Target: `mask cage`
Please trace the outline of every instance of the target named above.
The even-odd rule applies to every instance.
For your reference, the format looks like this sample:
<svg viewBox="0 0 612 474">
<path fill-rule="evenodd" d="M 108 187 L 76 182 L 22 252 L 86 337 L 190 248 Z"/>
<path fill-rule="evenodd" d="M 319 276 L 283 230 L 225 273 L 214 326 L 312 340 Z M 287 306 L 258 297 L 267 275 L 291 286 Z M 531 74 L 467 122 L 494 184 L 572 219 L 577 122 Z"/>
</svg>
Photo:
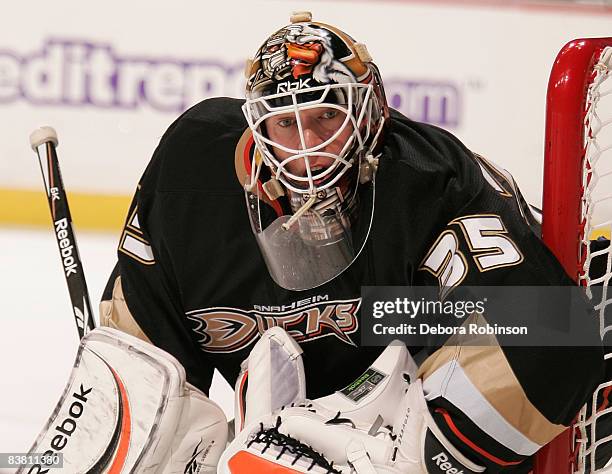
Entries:
<svg viewBox="0 0 612 474">
<path fill-rule="evenodd" d="M 255 143 L 262 155 L 264 163 L 271 168 L 275 178 L 291 191 L 302 194 L 314 194 L 318 191 L 334 186 L 355 162 L 355 158 L 369 146 L 367 153 L 371 151 L 382 128 L 384 118 L 380 112 L 381 108 L 371 84 L 348 83 L 350 84 L 333 84 L 298 90 L 248 98 L 243 106 L 243 112 L 252 131 Z M 302 111 L 321 108 L 335 109 L 344 114 L 344 121 L 333 134 L 317 145 L 307 148 L 305 144 L 304 131 L 300 117 Z M 270 139 L 265 132 L 265 120 L 289 113 L 295 117 L 299 135 L 300 148 L 291 148 Z M 352 128 L 351 134 L 338 154 L 321 151 L 331 144 L 345 131 L 348 126 Z M 309 159 L 314 156 L 333 158 L 333 163 L 324 169 L 312 172 Z M 287 168 L 288 164 L 302 158 L 305 163 L 306 177 L 291 172 Z M 276 158 L 274 148 L 290 155 L 283 159 Z M 252 184 L 256 178 L 257 166 L 252 166 Z"/>
</svg>

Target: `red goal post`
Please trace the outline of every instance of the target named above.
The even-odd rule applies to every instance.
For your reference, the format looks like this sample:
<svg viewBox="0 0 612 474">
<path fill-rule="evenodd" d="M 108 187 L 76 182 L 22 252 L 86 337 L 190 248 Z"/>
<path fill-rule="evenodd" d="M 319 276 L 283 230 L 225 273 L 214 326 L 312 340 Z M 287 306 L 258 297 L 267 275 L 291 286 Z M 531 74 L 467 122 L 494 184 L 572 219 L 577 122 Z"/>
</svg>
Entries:
<svg viewBox="0 0 612 474">
<path fill-rule="evenodd" d="M 607 287 L 612 277 L 612 252 L 609 239 L 612 220 L 612 38 L 585 38 L 569 42 L 559 53 L 554 63 L 548 84 L 546 122 L 542 237 L 570 275 L 592 296 L 589 287 L 594 284 L 606 287 L 600 297 L 592 299 L 600 324 L 601 336 L 608 341 L 612 338 L 612 288 L 607 293 Z M 612 380 L 599 385 L 588 405 L 581 410 L 574 425 L 538 453 L 534 465 L 534 473 L 612 472 L 596 469 L 594 463 L 598 448 L 612 444 L 612 434 L 597 428 L 604 416 L 612 417 L 612 408 L 597 403 L 612 390 Z M 597 266 L 603 269 L 594 277 L 591 272 L 594 259 L 598 259 Z M 602 236 L 609 240 L 600 240 L 596 250 L 590 244 L 591 240 Z"/>
</svg>

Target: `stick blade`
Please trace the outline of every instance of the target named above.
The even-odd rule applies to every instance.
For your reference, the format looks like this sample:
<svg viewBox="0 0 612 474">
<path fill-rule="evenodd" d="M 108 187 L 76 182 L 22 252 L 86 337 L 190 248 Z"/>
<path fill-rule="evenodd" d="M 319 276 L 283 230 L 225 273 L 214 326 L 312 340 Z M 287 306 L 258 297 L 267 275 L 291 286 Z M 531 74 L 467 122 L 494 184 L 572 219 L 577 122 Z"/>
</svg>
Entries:
<svg viewBox="0 0 612 474">
<path fill-rule="evenodd" d="M 53 142 L 54 146 L 58 146 L 58 140 L 57 133 L 53 127 L 47 126 L 42 127 L 38 128 L 31 133 L 29 138 L 32 149 L 35 151 L 37 150 L 38 146 L 48 142 Z"/>
</svg>

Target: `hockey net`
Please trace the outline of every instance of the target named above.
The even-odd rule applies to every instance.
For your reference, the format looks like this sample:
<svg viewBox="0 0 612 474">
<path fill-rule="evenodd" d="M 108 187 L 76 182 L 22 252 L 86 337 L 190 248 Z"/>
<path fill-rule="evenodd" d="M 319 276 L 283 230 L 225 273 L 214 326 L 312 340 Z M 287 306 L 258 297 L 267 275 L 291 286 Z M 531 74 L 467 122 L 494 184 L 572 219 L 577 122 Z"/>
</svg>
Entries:
<svg viewBox="0 0 612 474">
<path fill-rule="evenodd" d="M 610 234 L 612 227 L 612 38 L 593 38 L 575 40 L 567 44 L 559 53 L 553 66 L 548 86 L 547 103 L 542 237 L 577 283 L 584 287 L 593 304 L 600 323 L 600 333 L 607 350 L 607 364 L 612 364 L 612 289 L 608 289 L 612 276 L 612 248 L 610 244 Z M 590 401 L 582 408 L 573 426 L 538 453 L 534 465 L 534 473 L 555 473 L 612 472 L 612 464 L 605 465 L 612 449 L 612 380 L 607 380 L 598 386 Z M 594 291 L 594 284 L 601 287 Z"/>
</svg>

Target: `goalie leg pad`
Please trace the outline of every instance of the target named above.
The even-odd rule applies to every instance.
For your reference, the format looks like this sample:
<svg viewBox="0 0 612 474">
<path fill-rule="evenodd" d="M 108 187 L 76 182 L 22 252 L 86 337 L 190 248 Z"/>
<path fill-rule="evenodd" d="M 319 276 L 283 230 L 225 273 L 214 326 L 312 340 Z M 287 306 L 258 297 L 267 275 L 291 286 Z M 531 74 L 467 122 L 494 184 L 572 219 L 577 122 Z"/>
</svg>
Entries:
<svg viewBox="0 0 612 474">
<path fill-rule="evenodd" d="M 160 471 L 165 474 L 177 473 L 181 474 L 188 473 L 212 474 L 217 472 L 217 462 L 226 447 L 228 436 L 228 427 L 225 415 L 221 408 L 197 388 L 187 383 L 185 386 L 186 390 L 184 407 L 180 422 L 174 435 L 172 445 L 166 455 L 163 467 Z"/>
<path fill-rule="evenodd" d="M 30 452 L 55 452 L 63 454 L 64 471 L 74 473 L 97 472 L 183 472 L 185 466 L 176 466 L 191 458 L 196 438 L 209 449 L 196 458 L 204 466 L 215 464 L 227 440 L 227 424 L 222 410 L 198 391 L 185 385 L 185 370 L 171 355 L 139 339 L 111 328 L 97 328 L 88 334 L 81 342 L 70 379 L 63 394 L 47 424 L 36 440 Z M 34 466 L 27 471 L 23 468 L 17 472 L 44 472 L 43 466 Z"/>
</svg>

